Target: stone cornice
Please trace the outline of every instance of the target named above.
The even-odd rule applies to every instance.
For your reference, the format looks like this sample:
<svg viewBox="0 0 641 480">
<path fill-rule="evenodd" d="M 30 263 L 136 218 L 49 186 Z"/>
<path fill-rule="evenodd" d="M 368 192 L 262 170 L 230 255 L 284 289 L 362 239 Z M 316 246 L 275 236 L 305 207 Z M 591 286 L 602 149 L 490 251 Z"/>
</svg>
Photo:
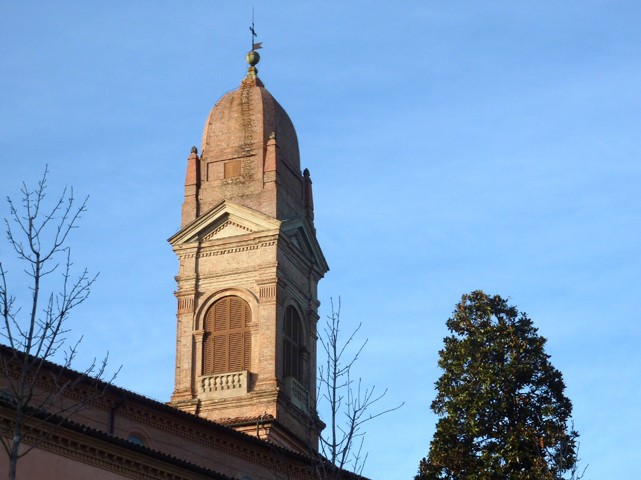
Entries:
<svg viewBox="0 0 641 480">
<path fill-rule="evenodd" d="M 37 424 L 39 420 L 34 419 L 23 440 L 26 445 L 38 444 L 37 448 L 126 477 L 143 480 L 189 480 L 208 479 L 231 480 L 231 478 L 218 472 L 202 467 L 172 456 L 121 439 L 91 428 L 68 421 L 54 421 L 52 426 L 49 422 Z M 3 405 L 0 405 L 0 434 L 7 436 L 12 435 L 12 412 Z"/>
<path fill-rule="evenodd" d="M 136 393 L 96 379 L 85 377 L 75 387 L 73 392 L 68 392 L 72 398 L 82 395 L 84 389 L 91 388 L 105 391 L 100 397 L 92 399 L 91 404 L 85 408 L 95 408 L 107 411 L 120 403 L 116 415 L 125 415 L 144 424 L 167 432 L 214 446 L 222 451 L 245 458 L 254 463 L 260 459 L 260 464 L 276 468 L 275 465 L 288 465 L 288 469 L 295 465 L 303 472 L 312 460 L 306 456 L 282 447 L 277 446 L 209 420 L 187 413 L 165 404 Z M 66 376 L 80 376 L 79 372 L 46 361 L 42 373 L 46 376 L 48 370 L 62 369 Z M 0 344 L 0 355 L 9 355 L 9 348 Z"/>
<path fill-rule="evenodd" d="M 292 238 L 297 237 L 304 243 L 304 247 L 292 245 L 292 248 L 299 251 L 301 255 L 313 264 L 321 277 L 330 269 L 324 256 L 321 248 L 316 237 L 315 232 L 309 221 L 304 218 L 298 218 L 283 222 L 281 232 L 288 238 L 290 243 L 293 243 Z M 310 252 L 305 252 L 306 248 Z"/>
<path fill-rule="evenodd" d="M 236 227 L 251 233 L 275 230 L 277 231 L 280 227 L 282 222 L 276 219 L 250 208 L 238 205 L 228 201 L 222 201 L 207 212 L 194 220 L 174 235 L 168 239 L 169 243 L 176 249 L 178 246 L 191 244 L 211 235 L 218 229 L 224 228 L 224 225 L 228 222 L 232 222 Z"/>
</svg>

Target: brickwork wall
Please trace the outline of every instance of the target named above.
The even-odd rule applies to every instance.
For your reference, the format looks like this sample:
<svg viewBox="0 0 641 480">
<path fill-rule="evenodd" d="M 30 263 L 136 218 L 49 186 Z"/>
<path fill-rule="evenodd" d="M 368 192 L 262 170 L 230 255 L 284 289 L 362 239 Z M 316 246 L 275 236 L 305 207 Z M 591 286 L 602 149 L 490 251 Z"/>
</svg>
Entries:
<svg viewBox="0 0 641 480">
<path fill-rule="evenodd" d="M 286 428 L 273 439 L 306 450 L 305 443 L 315 443 L 315 433 L 310 433 L 308 415 L 315 414 L 317 284 L 327 269 L 304 242 L 315 242 L 311 208 L 311 189 L 304 186 L 311 181 L 301 173 L 296 133 L 289 117 L 257 78 L 248 76 L 238 89 L 225 95 L 211 111 L 204 130 L 201 157 L 192 152 L 188 160 L 183 211 L 182 230 L 170 240 L 180 260 L 178 291 L 176 385 L 172 401 L 175 406 L 211 419 L 257 418 L 268 414 Z M 202 374 L 203 320 L 213 302 L 227 295 L 237 295 L 244 299 L 251 308 L 251 355 L 248 393 L 239 388 L 234 394 L 200 394 L 199 379 Z M 305 373 L 311 410 L 292 400 L 291 383 L 283 379 L 283 323 L 286 305 L 296 305 L 303 319 L 307 349 L 311 358 L 306 361 L 310 371 Z M 299 233 L 283 230 L 284 222 L 308 222 L 312 238 L 300 241 L 289 237 Z M 234 213 L 235 205 L 247 207 Z"/>
</svg>

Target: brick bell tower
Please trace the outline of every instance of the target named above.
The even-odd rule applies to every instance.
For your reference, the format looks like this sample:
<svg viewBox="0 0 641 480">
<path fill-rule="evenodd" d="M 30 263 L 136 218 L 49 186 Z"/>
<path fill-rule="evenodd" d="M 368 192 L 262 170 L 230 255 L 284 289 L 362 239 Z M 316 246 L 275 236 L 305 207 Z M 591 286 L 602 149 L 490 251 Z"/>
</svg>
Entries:
<svg viewBox="0 0 641 480">
<path fill-rule="evenodd" d="M 195 146 L 188 157 L 181 228 L 169 241 L 179 259 L 176 296 L 178 301 L 175 386 L 170 405 L 301 452 L 316 448 L 320 422 L 316 413 L 316 326 L 318 318 L 317 284 L 329 269 L 316 238 L 313 216 L 312 183 L 308 169 L 301 173 L 297 136 L 291 120 L 257 76 L 258 52 L 252 51 L 245 56 L 250 67 L 239 88 L 224 95 L 211 110 L 205 125 L 200 157 Z"/>
</svg>

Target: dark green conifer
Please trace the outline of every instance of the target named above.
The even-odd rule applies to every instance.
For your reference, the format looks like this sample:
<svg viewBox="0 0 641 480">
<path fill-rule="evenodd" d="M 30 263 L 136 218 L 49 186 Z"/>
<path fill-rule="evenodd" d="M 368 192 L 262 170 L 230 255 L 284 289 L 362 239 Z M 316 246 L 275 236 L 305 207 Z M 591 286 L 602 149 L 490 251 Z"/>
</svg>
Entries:
<svg viewBox="0 0 641 480">
<path fill-rule="evenodd" d="M 561 372 L 551 364 L 544 348 L 546 340 L 540 335 L 530 319 L 499 296 L 489 296 L 481 291 L 475 291 L 462 297 L 447 325 L 451 335 L 445 338 L 439 361 L 443 374 L 436 383 L 437 395 L 431 406 L 439 418 L 428 456 L 421 461 L 416 479 L 489 480 L 559 480 L 575 472 L 577 432 L 571 426 L 572 403 L 564 394 L 565 387 Z"/>
</svg>

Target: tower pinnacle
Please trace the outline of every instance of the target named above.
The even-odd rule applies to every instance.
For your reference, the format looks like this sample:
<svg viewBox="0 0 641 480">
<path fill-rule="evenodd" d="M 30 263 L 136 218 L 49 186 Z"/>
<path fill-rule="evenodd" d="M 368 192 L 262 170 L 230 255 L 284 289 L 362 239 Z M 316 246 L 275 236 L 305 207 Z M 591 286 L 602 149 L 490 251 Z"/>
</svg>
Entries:
<svg viewBox="0 0 641 480">
<path fill-rule="evenodd" d="M 260 55 L 258 54 L 257 50 L 262 48 L 262 42 L 256 42 L 255 40 L 257 36 L 255 29 L 254 22 L 254 11 L 252 8 L 252 23 L 249 29 L 251 33 L 252 41 L 252 47 L 251 51 L 247 53 L 245 57 L 247 62 L 250 66 L 248 70 L 248 76 L 256 76 L 258 72 L 257 68 L 255 66 L 259 63 L 260 59 Z"/>
</svg>

